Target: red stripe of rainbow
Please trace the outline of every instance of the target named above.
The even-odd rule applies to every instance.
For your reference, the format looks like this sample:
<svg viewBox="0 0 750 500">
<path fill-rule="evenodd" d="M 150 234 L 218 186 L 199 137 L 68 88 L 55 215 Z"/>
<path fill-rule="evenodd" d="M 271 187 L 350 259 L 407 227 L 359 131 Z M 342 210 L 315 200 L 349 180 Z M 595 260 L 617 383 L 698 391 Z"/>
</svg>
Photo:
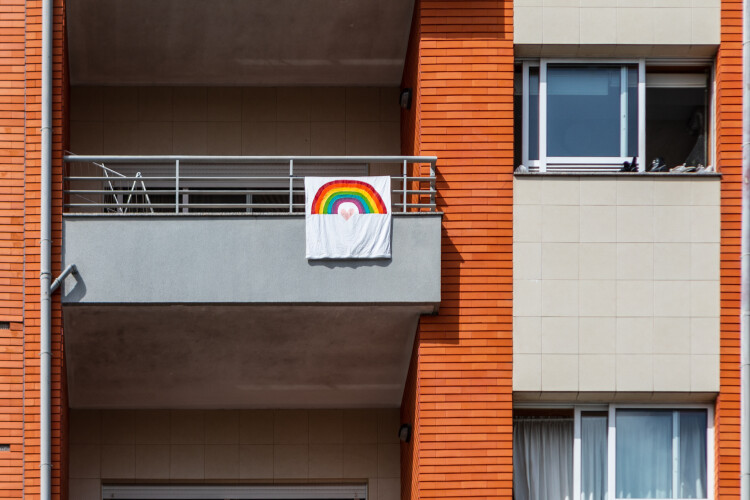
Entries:
<svg viewBox="0 0 750 500">
<path fill-rule="evenodd" d="M 357 208 L 359 214 L 387 214 L 387 209 L 379 193 L 369 183 L 353 180 L 335 180 L 326 183 L 320 187 L 316 193 L 312 203 L 311 214 L 337 214 L 339 205 L 345 202 L 353 203 Z"/>
</svg>

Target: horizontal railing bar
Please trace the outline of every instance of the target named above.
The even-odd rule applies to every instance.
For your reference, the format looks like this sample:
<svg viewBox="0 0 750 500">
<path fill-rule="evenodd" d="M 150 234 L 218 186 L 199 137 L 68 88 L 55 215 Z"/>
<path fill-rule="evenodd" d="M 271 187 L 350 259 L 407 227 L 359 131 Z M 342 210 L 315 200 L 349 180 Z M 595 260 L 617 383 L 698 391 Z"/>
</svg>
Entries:
<svg viewBox="0 0 750 500">
<path fill-rule="evenodd" d="M 165 208 L 174 209 L 174 203 L 131 203 L 126 204 L 108 203 L 100 203 L 78 204 L 76 203 L 64 204 L 65 207 L 76 208 L 88 207 L 99 208 L 120 208 L 124 209 L 135 208 Z M 224 204 L 180 203 L 180 208 L 273 208 L 289 208 L 289 203 L 277 204 L 263 204 L 259 203 L 247 204 Z M 304 203 L 297 203 L 293 206 L 304 207 Z"/>
<path fill-rule="evenodd" d="M 128 155 L 65 155 L 63 158 L 65 162 L 90 162 L 133 163 L 170 163 L 178 161 L 182 163 L 270 163 L 288 164 L 292 160 L 296 165 L 301 164 L 336 163 L 338 164 L 353 163 L 401 163 L 405 161 L 409 163 L 425 163 L 434 164 L 438 161 L 436 156 L 203 156 L 181 155 L 148 156 Z"/>
<path fill-rule="evenodd" d="M 191 195 L 237 195 L 244 194 L 271 195 L 289 195 L 289 190 L 200 190 L 196 189 L 180 188 L 180 193 Z M 90 194 L 123 195 L 133 195 L 174 194 L 176 190 L 167 188 L 155 189 L 150 188 L 145 191 L 141 189 L 137 190 L 132 190 L 114 191 L 109 189 L 93 190 L 63 190 L 68 194 Z M 304 194 L 304 190 L 294 190 L 294 194 Z M 428 191 L 423 192 L 428 194 Z"/>
<path fill-rule="evenodd" d="M 176 178 L 173 176 L 146 176 L 109 178 L 101 176 L 67 176 L 64 180 L 71 181 L 89 180 L 94 181 L 106 182 L 149 181 L 161 181 L 165 180 L 172 181 Z M 180 176 L 180 181 L 217 181 L 240 180 L 281 180 L 288 181 L 290 176 L 260 176 L 250 177 L 246 176 L 240 177 L 219 176 L 203 177 Z M 391 176 L 391 180 L 401 181 L 405 180 L 407 181 L 428 182 L 435 181 L 437 177 L 413 177 Z M 296 181 L 300 181 L 304 180 L 305 176 L 293 176 L 292 179 Z"/>
</svg>

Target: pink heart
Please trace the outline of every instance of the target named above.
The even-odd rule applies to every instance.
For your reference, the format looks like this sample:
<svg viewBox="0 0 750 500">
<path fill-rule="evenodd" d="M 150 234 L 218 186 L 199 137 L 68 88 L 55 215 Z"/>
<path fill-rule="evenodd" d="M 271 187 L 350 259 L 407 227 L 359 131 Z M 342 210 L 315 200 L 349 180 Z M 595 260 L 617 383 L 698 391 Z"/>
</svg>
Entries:
<svg viewBox="0 0 750 500">
<path fill-rule="evenodd" d="M 340 215 L 347 221 L 348 221 L 350 217 L 356 213 L 355 208 L 351 207 L 349 208 L 342 208 L 339 212 Z"/>
</svg>

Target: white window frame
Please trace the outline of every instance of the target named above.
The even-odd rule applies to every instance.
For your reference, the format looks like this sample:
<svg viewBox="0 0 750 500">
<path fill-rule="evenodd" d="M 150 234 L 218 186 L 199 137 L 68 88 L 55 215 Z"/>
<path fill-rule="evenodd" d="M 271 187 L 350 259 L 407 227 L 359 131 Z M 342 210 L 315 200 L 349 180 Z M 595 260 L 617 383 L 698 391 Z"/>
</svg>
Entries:
<svg viewBox="0 0 750 500">
<path fill-rule="evenodd" d="M 574 413 L 573 470 L 573 500 L 581 500 L 581 483 L 582 471 L 581 416 L 582 412 L 607 412 L 607 496 L 608 500 L 623 500 L 616 498 L 616 410 L 669 410 L 673 411 L 686 410 L 705 410 L 707 419 L 706 434 L 706 498 L 701 500 L 714 500 L 715 479 L 714 474 L 715 461 L 714 408 L 712 404 L 622 404 L 588 405 L 522 405 L 516 404 L 515 408 L 531 409 L 572 408 Z M 648 500 L 632 498 L 627 500 Z M 686 500 L 674 498 L 670 500 Z"/>
<path fill-rule="evenodd" d="M 523 164 L 541 173 L 547 172 L 548 167 L 559 167 L 564 170 L 597 167 L 604 170 L 620 170 L 624 161 L 630 161 L 632 157 L 623 154 L 627 149 L 627 109 L 628 105 L 627 84 L 627 65 L 638 65 L 638 151 L 637 162 L 639 171 L 645 171 L 645 163 L 640 159 L 645 158 L 646 146 L 646 59 L 551 59 L 543 58 L 538 61 L 524 61 L 522 65 L 522 160 Z M 621 155 L 617 157 L 547 157 L 547 69 L 549 64 L 580 64 L 620 66 L 622 82 L 621 89 Z M 539 160 L 529 160 L 529 141 L 530 137 L 529 122 L 530 114 L 529 105 L 530 85 L 529 70 L 533 67 L 539 67 L 539 129 L 538 134 Z"/>
</svg>

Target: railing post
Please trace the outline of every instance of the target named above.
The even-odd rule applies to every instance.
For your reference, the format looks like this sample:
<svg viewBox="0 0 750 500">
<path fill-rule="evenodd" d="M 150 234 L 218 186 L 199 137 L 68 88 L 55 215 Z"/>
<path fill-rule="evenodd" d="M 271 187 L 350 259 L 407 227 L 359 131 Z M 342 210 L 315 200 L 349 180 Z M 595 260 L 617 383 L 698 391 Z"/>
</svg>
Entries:
<svg viewBox="0 0 750 500">
<path fill-rule="evenodd" d="M 293 213 L 293 180 L 294 182 L 293 175 L 293 168 L 294 160 L 290 158 L 289 169 L 289 213 Z"/>
<path fill-rule="evenodd" d="M 407 213 L 407 160 L 403 160 L 402 179 L 402 212 Z"/>
<path fill-rule="evenodd" d="M 435 163 L 430 162 L 430 175 L 431 179 L 429 184 L 430 186 L 430 202 L 432 206 L 433 211 L 437 212 L 436 201 L 436 167 Z"/>
<path fill-rule="evenodd" d="M 179 191 L 179 172 L 180 162 L 178 158 L 175 164 L 175 213 L 179 213 L 180 208 Z"/>
</svg>

